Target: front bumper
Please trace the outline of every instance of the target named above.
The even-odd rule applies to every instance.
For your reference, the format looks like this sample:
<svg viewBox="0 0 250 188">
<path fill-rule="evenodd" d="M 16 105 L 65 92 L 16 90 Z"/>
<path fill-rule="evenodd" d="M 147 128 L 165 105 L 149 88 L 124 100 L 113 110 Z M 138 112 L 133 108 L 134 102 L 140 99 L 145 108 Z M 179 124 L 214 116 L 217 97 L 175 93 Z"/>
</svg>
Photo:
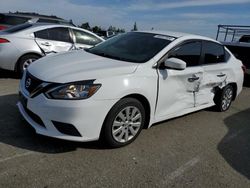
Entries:
<svg viewBox="0 0 250 188">
<path fill-rule="evenodd" d="M 26 103 L 19 101 L 17 105 L 20 112 L 26 121 L 35 129 L 36 133 L 47 136 L 66 140 L 77 141 L 83 141 L 81 142 L 89 141 L 98 140 L 100 135 L 101 129 L 106 116 L 109 111 L 112 107 L 118 100 L 92 100 L 91 98 L 83 100 L 76 100 L 72 101 L 68 100 L 53 100 L 46 98 L 44 94 L 41 94 L 33 98 L 31 98 L 26 94 L 25 90 L 20 83 L 20 92 L 22 96 L 26 98 Z M 62 133 L 55 126 L 54 122 L 60 122 L 63 124 L 68 124 L 73 125 L 80 134 L 80 136 L 74 136 Z M 36 115 L 31 116 L 29 112 Z M 40 122 L 36 120 L 40 118 Z M 34 120 L 34 116 L 38 118 L 35 119 Z"/>
</svg>

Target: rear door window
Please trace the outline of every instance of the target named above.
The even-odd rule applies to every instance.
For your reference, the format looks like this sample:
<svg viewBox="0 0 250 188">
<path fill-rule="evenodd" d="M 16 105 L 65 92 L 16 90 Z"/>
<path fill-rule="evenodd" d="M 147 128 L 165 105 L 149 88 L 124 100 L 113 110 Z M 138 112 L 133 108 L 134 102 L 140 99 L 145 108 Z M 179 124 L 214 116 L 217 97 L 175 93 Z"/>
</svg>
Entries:
<svg viewBox="0 0 250 188">
<path fill-rule="evenodd" d="M 183 44 L 176 48 L 172 51 L 170 53 L 168 56 L 168 58 L 174 57 L 182 60 L 187 63 L 187 67 L 195 66 L 199 65 L 200 61 L 201 53 L 201 42 L 199 41 L 191 41 L 193 42 L 188 42 L 184 44 Z"/>
<path fill-rule="evenodd" d="M 213 64 L 218 63 L 225 62 L 225 50 L 223 46 L 217 43 L 212 42 L 208 41 L 204 41 L 203 44 L 203 48 L 204 60 L 203 64 Z"/>
<path fill-rule="evenodd" d="M 76 43 L 89 45 L 93 45 L 92 46 L 97 44 L 103 41 L 100 40 L 100 39 L 95 36 L 83 31 L 73 29 L 73 33 L 74 33 L 76 39 Z"/>
<path fill-rule="evenodd" d="M 49 40 L 48 30 L 46 29 L 44 30 L 38 31 L 34 33 L 35 37 L 37 38 L 44 39 L 48 39 Z"/>
<path fill-rule="evenodd" d="M 35 32 L 35 37 L 38 38 L 50 40 L 65 42 L 71 43 L 71 39 L 70 34 L 68 28 L 60 27 L 55 28 L 47 29 Z"/>
</svg>

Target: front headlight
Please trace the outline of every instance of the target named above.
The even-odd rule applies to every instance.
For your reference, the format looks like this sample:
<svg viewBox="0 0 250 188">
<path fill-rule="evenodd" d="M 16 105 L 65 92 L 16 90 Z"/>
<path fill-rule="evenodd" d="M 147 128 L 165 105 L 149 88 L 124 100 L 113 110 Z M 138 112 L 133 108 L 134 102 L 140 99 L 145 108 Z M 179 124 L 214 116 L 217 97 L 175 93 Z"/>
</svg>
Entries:
<svg viewBox="0 0 250 188">
<path fill-rule="evenodd" d="M 73 100 L 86 99 L 92 96 L 101 86 L 101 84 L 87 84 L 83 82 L 78 82 L 74 83 L 64 84 L 60 86 L 58 86 L 47 91 L 45 94 L 48 98 L 53 99 L 58 99 Z"/>
</svg>

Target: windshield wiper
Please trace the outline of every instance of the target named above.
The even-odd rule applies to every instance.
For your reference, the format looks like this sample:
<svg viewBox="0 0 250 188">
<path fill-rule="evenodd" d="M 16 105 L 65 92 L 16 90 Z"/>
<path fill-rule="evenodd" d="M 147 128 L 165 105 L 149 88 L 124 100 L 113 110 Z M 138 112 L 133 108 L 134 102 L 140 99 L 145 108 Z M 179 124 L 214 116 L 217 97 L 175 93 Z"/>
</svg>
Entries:
<svg viewBox="0 0 250 188">
<path fill-rule="evenodd" d="M 126 59 L 119 57 L 108 54 L 101 52 L 91 52 L 93 53 L 100 56 L 109 58 L 113 59 L 126 61 Z"/>
<path fill-rule="evenodd" d="M 119 57 L 113 55 L 107 54 L 103 52 L 99 52 L 91 51 L 90 49 L 86 49 L 84 50 L 90 53 L 94 53 L 93 54 L 108 58 L 109 58 L 122 61 L 135 62 L 135 61 L 125 58 Z"/>
</svg>

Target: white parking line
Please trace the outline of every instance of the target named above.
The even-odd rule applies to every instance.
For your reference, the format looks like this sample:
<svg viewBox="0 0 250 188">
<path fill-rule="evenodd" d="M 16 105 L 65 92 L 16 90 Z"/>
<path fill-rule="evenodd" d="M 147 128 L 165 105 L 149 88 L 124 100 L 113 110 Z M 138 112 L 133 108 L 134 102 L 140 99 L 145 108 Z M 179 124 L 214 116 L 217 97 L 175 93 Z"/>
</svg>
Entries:
<svg viewBox="0 0 250 188">
<path fill-rule="evenodd" d="M 198 156 L 194 158 L 189 161 L 183 165 L 181 166 L 177 169 L 167 176 L 163 183 L 166 184 L 171 181 L 179 177 L 183 174 L 189 169 L 194 166 L 200 161 L 200 156 L 199 158 Z"/>
<path fill-rule="evenodd" d="M 21 157 L 29 155 L 35 153 L 33 152 L 24 152 L 26 153 L 17 154 L 13 156 L 2 159 L 0 159 L 0 163 L 10 160 Z"/>
</svg>

